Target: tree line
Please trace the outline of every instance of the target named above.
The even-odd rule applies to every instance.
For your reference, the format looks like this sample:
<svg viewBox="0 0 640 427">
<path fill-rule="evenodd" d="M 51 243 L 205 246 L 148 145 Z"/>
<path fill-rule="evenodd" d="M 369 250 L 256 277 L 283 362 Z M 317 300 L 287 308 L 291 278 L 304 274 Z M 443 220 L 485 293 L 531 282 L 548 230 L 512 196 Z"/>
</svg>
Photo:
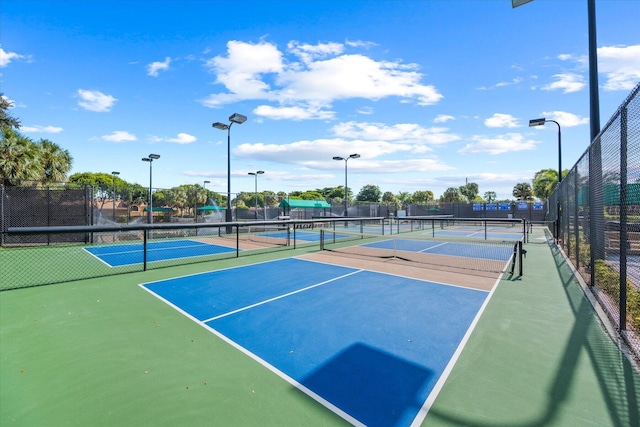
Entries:
<svg viewBox="0 0 640 427">
<path fill-rule="evenodd" d="M 129 183 L 118 176 L 99 172 L 83 172 L 67 176 L 72 166 L 73 158 L 68 150 L 47 139 L 33 140 L 19 133 L 20 121 L 8 112 L 13 106 L 10 100 L 0 93 L 0 125 L 2 138 L 0 142 L 0 177 L 5 186 L 17 185 L 29 181 L 47 185 L 62 183 L 92 186 L 96 192 L 95 197 L 103 203 L 107 200 L 120 200 L 129 205 L 140 205 L 147 203 L 148 189 L 136 183 Z M 462 186 L 447 188 L 436 201 L 432 190 L 393 193 L 389 191 L 383 193 L 377 184 L 364 185 L 355 197 L 350 187 L 346 195 L 344 186 L 318 188 L 306 191 L 282 192 L 264 191 L 260 193 L 242 192 L 235 195 L 231 203 L 239 208 L 274 206 L 284 198 L 311 200 L 327 200 L 337 204 L 344 202 L 345 198 L 351 202 L 379 202 L 400 207 L 410 204 L 423 204 L 439 202 L 496 202 L 512 200 L 497 200 L 495 191 L 487 191 L 480 196 L 478 184 L 471 181 Z M 211 203 L 226 207 L 227 197 L 196 184 L 185 184 L 170 189 L 154 191 L 154 206 L 169 206 L 189 211 L 193 208 Z M 543 169 L 535 174 L 531 184 L 527 182 L 518 183 L 514 186 L 512 194 L 516 200 L 547 200 L 558 183 L 558 172 L 553 169 Z"/>
</svg>

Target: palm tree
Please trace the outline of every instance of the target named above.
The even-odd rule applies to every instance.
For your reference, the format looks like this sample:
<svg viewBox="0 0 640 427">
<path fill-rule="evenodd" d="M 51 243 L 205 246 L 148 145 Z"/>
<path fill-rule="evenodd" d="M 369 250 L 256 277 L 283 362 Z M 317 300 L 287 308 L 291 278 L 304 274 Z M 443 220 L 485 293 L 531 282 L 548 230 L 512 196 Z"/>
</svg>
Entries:
<svg viewBox="0 0 640 427">
<path fill-rule="evenodd" d="M 529 183 L 523 182 L 524 183 L 519 183 L 515 185 L 512 193 L 514 197 L 518 200 L 531 200 L 533 197 L 533 191 L 531 186 Z"/>
<path fill-rule="evenodd" d="M 15 118 L 9 114 L 8 115 L 8 110 L 13 107 L 13 103 L 9 98 L 5 97 L 3 93 L 0 93 L 0 128 L 6 128 L 16 129 L 20 128 L 21 124 L 19 119 Z"/>
<path fill-rule="evenodd" d="M 553 169 L 544 169 L 537 172 L 534 177 L 533 182 L 533 190 L 535 197 L 541 200 L 547 200 L 552 193 L 555 189 L 558 183 L 558 174 L 557 170 Z"/>
<path fill-rule="evenodd" d="M 42 166 L 38 160 L 38 146 L 30 139 L 23 136 L 10 127 L 2 127 L 2 138 L 0 141 L 0 177 L 4 185 L 16 185 L 19 180 L 37 180 L 41 178 L 43 170 Z"/>
<path fill-rule="evenodd" d="M 40 162 L 44 170 L 44 182 L 61 182 L 65 180 L 68 172 L 70 171 L 73 159 L 68 150 L 65 150 L 56 144 L 46 139 L 41 139 L 38 144 Z"/>
</svg>

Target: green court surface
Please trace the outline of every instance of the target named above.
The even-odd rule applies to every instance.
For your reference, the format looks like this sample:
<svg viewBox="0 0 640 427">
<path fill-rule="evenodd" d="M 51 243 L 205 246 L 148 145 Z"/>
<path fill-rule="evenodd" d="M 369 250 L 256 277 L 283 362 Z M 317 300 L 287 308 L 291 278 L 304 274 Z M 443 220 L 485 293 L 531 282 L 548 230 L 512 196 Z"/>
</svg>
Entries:
<svg viewBox="0 0 640 427">
<path fill-rule="evenodd" d="M 137 286 L 141 283 L 311 252 L 313 248 L 174 267 L 39 287 L 0 292 L 0 426 L 174 426 L 178 425 L 263 426 L 340 426 L 348 423 L 240 351 Z M 528 244 L 524 277 L 500 282 L 422 425 L 429 426 L 631 426 L 640 425 L 640 374 L 610 340 L 580 287 L 555 249 L 545 244 Z"/>
</svg>

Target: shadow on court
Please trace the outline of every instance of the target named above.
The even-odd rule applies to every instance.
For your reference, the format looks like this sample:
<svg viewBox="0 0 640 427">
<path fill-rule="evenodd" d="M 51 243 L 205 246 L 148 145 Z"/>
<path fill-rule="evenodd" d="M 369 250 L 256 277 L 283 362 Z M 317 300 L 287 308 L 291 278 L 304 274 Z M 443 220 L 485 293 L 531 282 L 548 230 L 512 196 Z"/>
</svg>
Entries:
<svg viewBox="0 0 640 427">
<path fill-rule="evenodd" d="M 351 415 L 359 421 L 369 426 L 409 425 L 424 402 L 424 391 L 434 373 L 428 369 L 362 343 L 355 343 L 328 361 L 300 382 L 303 385 L 343 411 Z"/>
<path fill-rule="evenodd" d="M 539 411 L 507 420 L 501 420 L 497 417 L 489 421 L 477 416 L 463 415 L 453 410 L 435 407 L 431 409 L 426 420 L 427 426 L 431 420 L 440 425 L 482 427 L 537 427 L 563 425 L 569 420 L 576 425 L 583 425 L 580 420 L 590 425 L 640 426 L 640 376 L 628 360 L 613 344 L 595 315 L 591 304 L 582 291 L 563 255 L 554 245 L 550 243 L 549 247 L 557 273 L 556 283 L 562 287 L 561 293 L 556 297 L 563 298 L 570 308 L 570 314 L 563 325 L 550 325 L 550 328 L 569 329 L 564 348 L 543 348 L 538 351 L 550 353 L 560 352 L 554 365 L 548 367 L 550 381 L 547 388 L 535 392 L 545 401 L 538 404 Z M 586 400 L 582 400 L 580 411 L 572 413 L 566 409 L 576 406 L 577 396 L 601 396 L 607 414 L 589 412 L 594 410 Z M 532 292 L 545 292 L 544 287 L 537 286 Z M 586 382 L 584 378 L 595 377 L 595 382 Z M 510 386 L 515 390 L 522 386 L 515 383 Z M 539 322 L 542 320 L 531 318 L 529 322 Z M 585 388 L 585 384 L 590 384 L 590 388 Z M 533 341 L 537 337 L 528 337 Z M 542 311 L 533 313 L 540 315 Z"/>
</svg>

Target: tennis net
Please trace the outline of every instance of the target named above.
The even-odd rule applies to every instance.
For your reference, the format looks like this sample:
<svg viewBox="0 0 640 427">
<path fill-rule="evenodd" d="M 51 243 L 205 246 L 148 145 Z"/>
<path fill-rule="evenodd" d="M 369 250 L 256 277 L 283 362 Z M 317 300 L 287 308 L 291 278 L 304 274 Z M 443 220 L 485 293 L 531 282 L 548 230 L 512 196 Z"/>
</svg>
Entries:
<svg viewBox="0 0 640 427">
<path fill-rule="evenodd" d="M 522 263 L 524 251 L 522 247 L 522 240 L 491 240 L 464 238 L 457 236 L 435 237 L 397 235 L 386 236 L 341 231 L 321 230 L 320 249 L 336 253 L 342 256 L 373 259 L 387 262 L 404 263 L 415 266 L 423 266 L 427 268 L 452 271 L 464 270 L 468 275 L 477 272 L 505 273 L 523 275 Z"/>
</svg>

